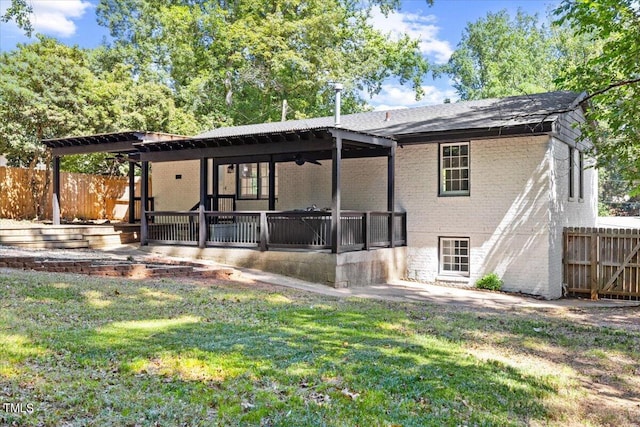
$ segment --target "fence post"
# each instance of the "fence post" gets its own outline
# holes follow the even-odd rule
[[[598,300],[598,287],[599,283],[598,272],[598,253],[599,229],[591,229],[590,262],[590,271],[591,281],[590,285],[591,297],[592,300]]]
[[[268,234],[267,213],[263,211],[260,214],[260,241],[259,245],[260,251],[266,251],[268,248]]]

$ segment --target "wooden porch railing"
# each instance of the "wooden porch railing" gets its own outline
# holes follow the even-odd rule
[[[233,212],[205,211],[204,215],[207,228],[205,245],[213,247],[258,247],[262,250],[273,248],[308,249],[331,249],[331,213],[323,211],[262,212]],[[406,213],[396,213],[393,217],[393,245],[389,236],[391,212],[342,211],[340,219],[341,230],[340,251],[367,250],[373,248],[396,246],[406,245]],[[148,234],[147,240],[152,243],[198,246],[200,236],[199,211],[184,211],[182,212],[147,212]]]
[[[161,242],[166,244],[187,245],[198,245],[199,226],[197,214],[190,211],[168,212],[159,212],[147,212],[147,240]]]

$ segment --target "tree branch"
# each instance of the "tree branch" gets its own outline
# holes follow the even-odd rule
[[[632,79],[613,83],[602,89],[594,92],[590,94],[580,101],[580,105],[587,102],[594,97],[605,93],[614,88],[633,84],[640,83],[640,77],[638,78]]]

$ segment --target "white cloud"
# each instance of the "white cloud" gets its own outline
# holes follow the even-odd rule
[[[31,17],[31,21],[36,32],[63,37],[69,37],[75,34],[77,29],[74,20],[81,18],[87,9],[93,6],[88,1],[76,0],[33,0],[29,3],[33,6],[33,13]]]
[[[380,93],[369,100],[369,103],[377,110],[386,110],[413,107],[428,105],[442,104],[447,98],[453,101],[457,101],[457,94],[452,88],[441,89],[435,86],[426,85],[422,87],[424,95],[420,100],[416,100],[413,89],[397,84],[384,84]]]
[[[378,8],[375,8],[370,19],[371,24],[377,29],[389,35],[394,39],[398,39],[405,34],[414,39],[420,39],[419,47],[422,53],[433,58],[436,63],[446,63],[449,59],[453,51],[449,42],[438,38],[440,28],[436,25],[437,19],[434,15],[422,15],[411,13],[391,13],[386,17],[382,14]]]

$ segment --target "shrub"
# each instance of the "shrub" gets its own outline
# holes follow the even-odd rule
[[[500,278],[496,273],[490,273],[477,280],[475,284],[476,288],[483,289],[492,290],[496,291],[501,289],[503,285],[503,281]]]

